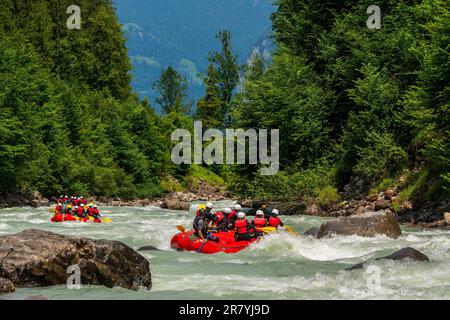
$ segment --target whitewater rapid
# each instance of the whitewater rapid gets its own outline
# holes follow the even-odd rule
[[[175,252],[170,247],[170,238],[177,233],[176,224],[191,228],[194,208],[189,212],[166,210],[155,207],[115,207],[102,209],[112,212],[108,215],[114,221],[110,224],[92,224],[74,223],[54,224],[50,223],[51,214],[47,208],[16,208],[0,210],[0,235],[10,234],[33,228],[48,230],[56,233],[100,239],[119,240],[135,249],[149,244],[161,250],[141,253],[150,261],[153,283],[152,291],[141,290],[136,292],[118,288],[109,289],[103,287],[83,285],[81,290],[70,290],[63,286],[44,288],[18,289],[15,293],[1,297],[8,299],[23,299],[30,296],[38,296],[50,299],[450,299],[450,231],[425,231],[403,228],[403,236],[396,240],[383,236],[368,238],[353,236],[317,240],[306,237],[297,237],[287,234],[273,234],[243,251],[232,255],[221,254],[205,255],[188,252]],[[346,268],[358,263],[390,254],[403,247],[412,247],[427,255],[432,262],[395,261],[383,260],[368,263],[362,270],[345,271]],[[321,224],[324,219],[315,217],[282,217],[286,223],[301,232]],[[379,286],[371,286],[371,274],[366,266],[376,266],[379,271]],[[231,203],[216,203],[218,208]]]

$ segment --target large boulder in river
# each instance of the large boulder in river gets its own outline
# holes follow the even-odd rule
[[[321,238],[333,235],[356,235],[366,237],[373,237],[377,235],[386,235],[390,237],[397,238],[402,234],[396,216],[393,212],[386,210],[387,211],[369,212],[363,214],[346,217],[341,217],[334,220],[328,221],[322,224],[317,234],[317,238]]]
[[[383,259],[392,260],[401,260],[408,259],[414,261],[429,261],[429,259],[426,255],[415,249],[410,247],[408,247],[397,251],[392,254],[388,256],[382,257],[375,259],[376,260],[385,260]],[[363,268],[365,263],[362,263],[355,265],[345,270],[354,270],[361,269]]]
[[[69,267],[78,267],[80,272],[81,284],[102,285],[109,287],[119,286],[124,288],[136,290],[141,288],[151,289],[151,274],[149,268],[149,262],[142,256],[126,245],[119,241],[99,240],[60,235],[46,231],[30,229],[17,234],[0,236],[0,276],[9,280],[17,287],[34,287],[66,284],[68,279],[72,275],[67,273]]]

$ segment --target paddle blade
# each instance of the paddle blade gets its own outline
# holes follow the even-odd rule
[[[184,227],[180,225],[178,225],[177,228],[179,231],[184,233],[186,231]]]
[[[102,221],[104,223],[111,223],[112,221],[112,219],[108,218],[103,218]]]
[[[270,233],[271,233],[277,230],[276,228],[272,227],[263,227],[265,228],[261,228],[260,230],[267,234]]]
[[[297,233],[294,229],[290,227],[285,225],[286,230],[291,234],[295,236],[300,236],[299,233]]]
[[[55,212],[57,211],[53,208],[49,208],[49,211],[51,212]]]

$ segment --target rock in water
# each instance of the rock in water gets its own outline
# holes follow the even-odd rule
[[[381,260],[385,259],[392,260],[400,260],[409,259],[415,261],[429,261],[429,259],[426,255],[415,249],[410,247],[407,247],[395,252],[389,256],[381,257],[374,260]],[[346,269],[347,270],[351,270],[362,269],[365,263],[361,263]]]
[[[308,236],[317,237],[318,231],[319,233],[319,229],[318,227],[314,227],[309,229],[303,234],[306,236]]]
[[[323,223],[318,231],[317,238],[321,238],[337,234],[338,235],[357,235],[365,237],[373,237],[379,234],[395,238],[401,237],[401,231],[396,216],[393,212],[386,210],[387,211],[372,212],[346,217],[342,217]]]
[[[15,291],[15,287],[13,283],[9,280],[4,278],[0,278],[0,294],[10,293]]]
[[[144,247],[140,247],[137,251],[159,251],[161,250],[153,246],[142,246]]]
[[[142,256],[129,247],[119,241],[97,240],[60,235],[46,231],[30,229],[17,234],[0,236],[0,276],[8,279],[14,283],[16,287],[34,287],[66,284],[69,277],[67,270],[69,266],[78,266],[80,271],[81,284],[102,285],[109,287],[119,286],[128,289],[137,290],[142,287],[151,290],[151,275],[148,261]]]
[[[410,247],[407,247],[395,252],[392,254],[388,256],[379,258],[376,260],[384,259],[397,260],[410,259],[416,261],[430,261],[428,257],[426,255],[415,249]]]

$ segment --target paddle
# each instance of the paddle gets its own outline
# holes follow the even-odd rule
[[[180,225],[176,226],[176,227],[180,232],[185,233],[186,231],[184,227]]]
[[[202,245],[197,252],[198,253],[200,253],[203,248],[206,244],[208,240],[212,233],[212,231],[210,231],[207,236],[206,239],[206,240]]]
[[[298,233],[292,228],[286,225],[284,225],[284,226],[289,233],[295,236],[300,236],[300,234]]]
[[[258,229],[267,234],[270,233],[271,233],[277,230],[276,228],[272,227],[264,227],[262,228],[258,228]]]
[[[104,223],[111,223],[112,221],[112,219],[108,218],[101,218],[101,221]],[[95,219],[94,217],[90,216],[89,215],[89,220],[94,221]]]

